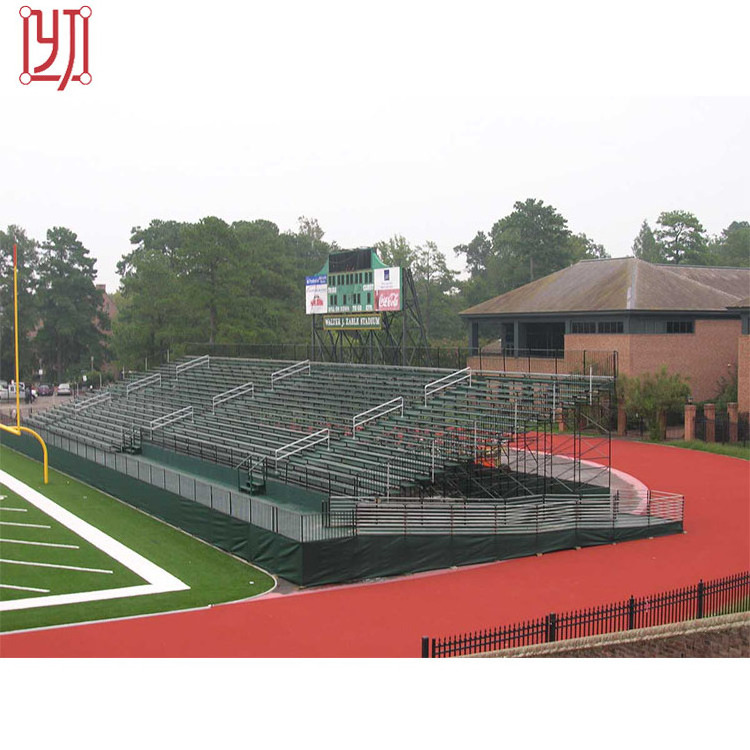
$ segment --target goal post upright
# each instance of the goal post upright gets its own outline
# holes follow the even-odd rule
[[[30,428],[21,425],[20,401],[20,391],[19,387],[20,379],[19,350],[18,317],[17,260],[17,245],[13,244],[13,275],[14,297],[14,328],[15,350],[15,380],[16,402],[16,424],[13,428],[0,424],[0,428],[4,431],[20,437],[22,433],[30,434],[38,440],[42,447],[43,453],[43,470],[44,484],[48,484],[48,450],[45,442],[39,434]]]

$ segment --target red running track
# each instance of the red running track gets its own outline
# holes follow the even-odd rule
[[[288,595],[271,595],[253,601],[219,606],[209,609],[0,636],[0,655],[8,657],[419,657],[421,635],[442,636],[506,624],[556,611],[581,608],[660,591],[747,570],[750,565],[750,462],[713,454],[639,443],[613,441],[613,467],[634,475],[654,489],[684,493],[686,534],[569,551],[414,576],[381,583],[337,587]]]

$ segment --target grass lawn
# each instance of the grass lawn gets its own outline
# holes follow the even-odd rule
[[[183,532],[173,528],[93,488],[50,468],[48,485],[43,485],[41,464],[0,445],[0,468],[51,499],[59,505],[111,536],[178,578],[189,586],[189,590],[122,599],[45,607],[0,613],[0,632],[201,607],[219,603],[245,599],[265,592],[274,587],[274,580],[270,575]]]
[[[692,441],[681,441],[667,441],[662,444],[718,454],[725,455],[742,459],[750,460],[750,446],[745,446],[735,443],[729,443],[725,444],[719,443],[708,443],[696,440]]]

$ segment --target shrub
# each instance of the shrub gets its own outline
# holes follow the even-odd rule
[[[678,374],[669,374],[665,366],[656,374],[649,373],[636,377],[621,376],[618,380],[618,396],[624,403],[627,414],[634,416],[640,415],[645,418],[649,427],[650,437],[655,440],[663,440],[666,436],[666,413],[680,409],[687,403],[690,393],[690,388],[686,378]]]

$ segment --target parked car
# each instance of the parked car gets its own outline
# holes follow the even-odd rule
[[[40,384],[37,388],[37,396],[54,396],[54,389],[48,384]]]
[[[0,399],[16,399],[16,386],[13,381],[9,384],[5,383],[4,385],[0,384]],[[25,399],[25,393],[26,387],[24,382],[19,382],[21,399]],[[32,386],[32,395],[36,397],[36,391]]]
[[[57,396],[70,396],[72,393],[71,387],[69,383],[60,383],[57,388]]]

